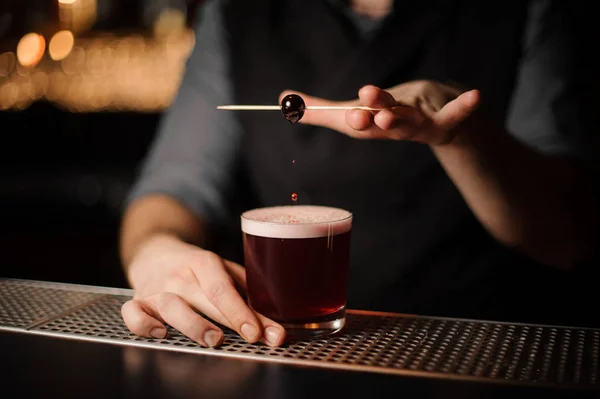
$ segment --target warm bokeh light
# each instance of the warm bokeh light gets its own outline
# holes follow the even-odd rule
[[[80,47],[75,47],[72,51],[69,56],[62,60],[62,69],[66,75],[75,75],[81,72],[85,66],[86,62],[86,54],[84,49]]]
[[[8,76],[13,70],[15,66],[16,62],[16,58],[13,52],[7,52],[0,55],[0,78]]]
[[[34,67],[40,62],[45,52],[45,39],[40,35],[36,33],[29,33],[21,38],[17,46],[17,58],[20,64],[25,67]]]
[[[59,0],[59,16],[61,27],[64,29],[68,29],[74,32],[80,32],[85,31],[92,27],[96,21],[97,15],[97,0]]]
[[[0,87],[0,109],[10,109],[15,107],[19,96],[19,86],[15,83],[10,82],[6,84],[1,86]]]
[[[161,111],[170,105],[175,96],[185,69],[185,63],[195,45],[194,31],[186,30],[178,35],[170,35],[166,38],[160,39],[138,35],[121,36],[109,35],[100,35],[93,38],[78,38],[69,54],[58,62],[47,56],[34,67],[25,67],[14,61],[17,57],[12,53],[0,53],[0,109],[20,110],[26,108],[35,101],[46,100],[73,112],[122,111],[151,112]],[[48,51],[56,56],[54,50]]]
[[[53,60],[58,61],[65,59],[71,52],[73,48],[74,44],[74,38],[73,33],[67,30],[56,32],[56,34],[51,38],[49,45],[49,52],[50,56]]]

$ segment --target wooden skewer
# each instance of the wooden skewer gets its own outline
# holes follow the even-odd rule
[[[257,111],[274,110],[281,110],[281,106],[275,105],[223,105],[217,107],[217,109],[228,110],[253,110]],[[375,111],[379,111],[390,108],[374,108],[362,106],[306,106],[304,110],[350,110],[355,109],[362,110]]]
[[[228,110],[281,110],[281,106],[273,105],[221,105],[223,106],[218,106],[217,109]]]

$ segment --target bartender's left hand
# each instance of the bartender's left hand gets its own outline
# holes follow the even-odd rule
[[[346,111],[330,110],[306,111],[299,123],[326,127],[358,139],[377,139],[410,140],[434,146],[447,144],[453,140],[457,133],[457,127],[475,111],[480,101],[479,91],[473,90],[463,92],[453,87],[430,81],[411,81],[386,90],[370,85],[362,87],[358,93],[358,99],[345,102],[335,102],[301,93],[289,91],[283,92],[280,98],[287,94],[294,93],[301,95],[307,105],[365,106],[373,108],[387,108],[400,104],[404,105],[389,110],[375,111],[367,111],[355,109]]]

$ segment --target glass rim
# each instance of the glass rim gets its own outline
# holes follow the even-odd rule
[[[321,225],[326,224],[332,224],[346,222],[354,217],[351,211],[339,207],[319,205],[276,205],[274,206],[268,206],[249,209],[241,213],[240,217],[248,222],[281,226],[288,226],[291,228],[294,226]],[[273,209],[291,209],[295,207],[325,209],[340,211],[348,214],[342,218],[329,221],[306,222],[290,223],[282,223],[274,221],[258,220],[247,216],[248,213],[255,211]]]

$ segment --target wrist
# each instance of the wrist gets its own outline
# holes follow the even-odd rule
[[[134,256],[140,253],[148,250],[148,248],[163,247],[166,245],[171,245],[174,243],[182,243],[183,240],[173,233],[165,231],[159,231],[148,235],[139,241],[135,251],[134,249]]]
[[[429,145],[430,147],[434,153],[434,154],[459,153],[472,149],[474,144],[472,138],[472,133],[467,130],[466,128],[461,126],[456,129],[456,131],[450,140],[442,143]]]
[[[128,252],[128,256],[123,263],[128,275],[132,264],[136,263],[137,259],[144,257],[147,252],[154,252],[156,248],[165,248],[177,244],[182,244],[184,240],[180,239],[175,233],[164,231],[157,231],[145,235],[137,239],[134,243],[130,245]]]
[[[454,132],[451,136],[450,140],[440,144],[431,146],[434,151],[440,150],[443,151],[479,151],[494,144],[497,140],[496,139],[502,132],[497,126],[486,122],[477,112],[454,128]]]

